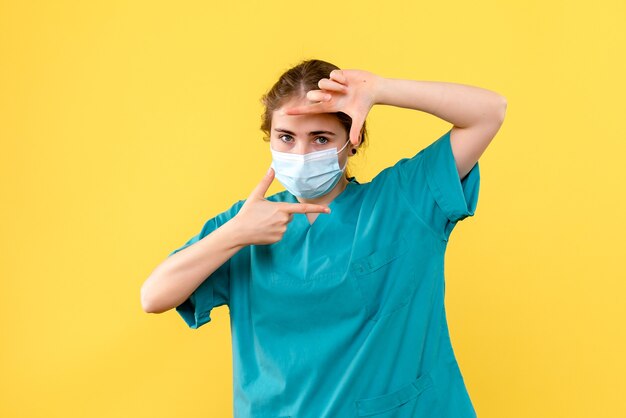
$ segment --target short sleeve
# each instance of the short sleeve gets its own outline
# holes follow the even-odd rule
[[[392,168],[392,174],[397,174],[393,178],[399,182],[398,187],[401,192],[419,217],[431,227],[437,234],[441,234],[443,239],[447,241],[456,223],[474,214],[477,206],[480,184],[479,162],[478,161],[461,181],[459,177],[450,141],[451,129],[411,158],[405,158],[399,161]]]
[[[223,305],[229,304],[230,292],[230,270],[231,259],[229,259],[204,280],[199,286],[186,300],[175,308],[185,322],[190,328],[195,329],[211,321],[210,315],[212,308]],[[244,200],[240,200],[225,211],[218,214],[205,222],[200,232],[188,240],[185,244],[171,252],[168,257],[194,244],[224,224],[235,216],[243,204]]]

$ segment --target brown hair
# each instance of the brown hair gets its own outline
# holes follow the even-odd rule
[[[262,96],[261,101],[265,108],[262,118],[261,130],[265,133],[264,141],[269,142],[271,133],[271,122],[273,112],[292,99],[306,98],[306,93],[310,90],[319,90],[318,82],[323,78],[330,78],[330,71],[340,68],[335,65],[325,61],[314,59],[302,61],[302,62],[283,73],[269,91]],[[331,113],[336,115],[348,135],[352,124],[352,118],[348,115],[342,112]],[[360,138],[360,144],[357,150],[361,149],[365,143],[367,134],[366,124],[364,120]],[[347,166],[345,173],[347,179],[352,177]]]

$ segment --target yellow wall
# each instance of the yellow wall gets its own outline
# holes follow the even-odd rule
[[[160,260],[201,229],[203,222],[250,193],[272,161],[260,129],[260,97],[284,70],[306,58],[321,58],[344,68],[364,69],[387,77],[456,82],[492,89],[509,100],[505,123],[481,160],[481,190],[476,216],[458,224],[448,247],[446,301],[453,344],[479,417],[626,417],[626,362],[625,175],[626,129],[624,125],[626,6],[621,0],[595,2],[489,1],[418,2],[410,1],[229,2],[65,1],[1,1],[0,8],[0,168],[2,232],[0,274],[0,417],[229,417],[232,413],[232,370],[228,307],[213,310],[213,322],[194,332],[173,310],[159,315],[142,312],[139,288]],[[432,143],[451,125],[426,113],[378,105],[369,116],[371,146],[352,168],[360,182],[368,181],[382,169]],[[275,181],[269,193],[283,190]]]

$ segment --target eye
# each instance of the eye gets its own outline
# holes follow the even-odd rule
[[[329,140],[327,140],[329,139],[323,136],[320,136],[315,139],[323,139],[323,142],[321,142],[322,145],[327,144]]]
[[[291,137],[290,135],[284,134],[282,135],[280,135],[279,138],[281,141],[285,142],[289,142],[291,141],[286,141],[281,138],[286,137]]]

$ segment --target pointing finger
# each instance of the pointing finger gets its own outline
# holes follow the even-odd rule
[[[285,203],[282,207],[285,212],[290,213],[330,213],[330,208],[321,205],[313,204],[307,204]]]

